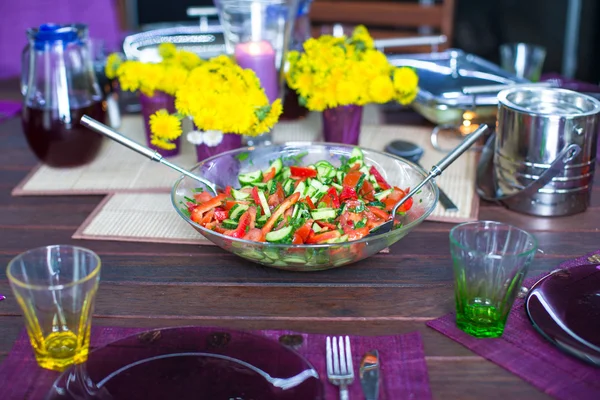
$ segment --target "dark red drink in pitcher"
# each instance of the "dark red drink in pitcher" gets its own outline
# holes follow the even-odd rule
[[[37,29],[29,29],[28,34],[30,43],[26,53],[22,84],[25,102],[22,114],[22,126],[30,148],[43,163],[55,167],[70,167],[83,165],[92,161],[99,152],[103,139],[101,135],[80,125],[80,118],[85,114],[104,123],[106,111],[103,107],[101,91],[95,77],[86,45],[88,28],[83,25],[56,25],[46,24]]]

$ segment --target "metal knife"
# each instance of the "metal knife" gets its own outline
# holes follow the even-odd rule
[[[459,210],[458,206],[454,203],[442,189],[442,188],[438,186],[439,192],[439,201],[445,210],[450,211],[457,211]],[[421,165],[421,164],[417,162],[416,164],[420,166],[424,169]]]
[[[364,355],[361,361],[359,372],[360,372],[360,380],[366,400],[378,400],[379,384],[379,374],[380,364],[379,355],[377,350],[371,350]]]

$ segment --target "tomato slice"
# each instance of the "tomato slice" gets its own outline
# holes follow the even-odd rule
[[[199,193],[195,193],[194,196],[195,200],[199,203],[204,203],[208,201],[214,197],[209,193],[207,192],[201,192]]]
[[[314,169],[306,167],[292,166],[290,168],[291,176],[294,177],[298,177],[313,178],[317,176],[317,171]]]
[[[265,242],[264,234],[263,234],[261,229],[257,228],[251,228],[243,237],[243,239],[253,241],[261,242]]]
[[[365,227],[361,228],[359,228],[346,233],[348,236],[348,240],[351,241],[360,239],[364,237],[369,234],[369,228]]]
[[[373,201],[375,200],[374,195],[374,187],[371,182],[365,179],[362,186],[360,190],[360,194],[361,194],[363,198],[369,201]]]
[[[339,208],[341,204],[337,191],[335,187],[330,187],[326,194],[330,196],[332,203],[333,207],[335,208]]]
[[[351,171],[346,174],[343,180],[343,186],[347,186],[353,188],[355,188],[359,181],[362,174],[360,171]]]
[[[314,236],[308,238],[306,242],[308,244],[320,243],[341,237],[341,233],[336,230],[332,230],[334,231],[327,231],[329,232],[315,234]]]
[[[215,210],[214,217],[216,220],[220,222],[228,218],[228,213],[224,208],[218,207],[213,210]]]
[[[194,207],[192,214],[197,214],[195,215],[202,214],[211,209],[221,205],[222,201],[227,197],[225,194],[220,194],[216,196],[205,202]],[[194,221],[197,222],[199,221]]]
[[[296,230],[295,235],[299,236],[303,243],[306,241],[310,234],[312,230],[312,225],[313,221],[312,220],[308,220],[305,224]]]

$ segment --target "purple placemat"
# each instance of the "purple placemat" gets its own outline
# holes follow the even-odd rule
[[[428,376],[421,337],[418,332],[394,336],[350,336],[356,379],[350,387],[350,398],[364,398],[358,376],[358,367],[363,354],[372,349],[379,349],[381,361],[381,373],[380,400],[411,399],[427,400],[432,398],[429,385]],[[59,373],[43,369],[37,366],[28,340],[27,333],[23,330],[6,359],[0,367],[0,397],[4,400],[42,400]],[[330,384],[326,379],[325,342],[326,335],[302,334],[304,340],[301,346],[295,349],[307,358],[318,372],[325,387],[326,399],[339,399],[338,388]],[[92,328],[92,347],[95,348],[148,329],[138,328],[96,327]],[[276,340],[283,334],[300,334],[288,331],[254,331],[254,333]],[[227,330],[218,327],[219,333]],[[213,330],[216,328],[196,328],[200,329]]]
[[[540,335],[533,327],[526,313],[524,305],[525,299],[517,299],[509,316],[503,336],[496,339],[477,339],[465,333],[456,327],[454,312],[428,322],[427,325],[456,341],[483,357],[497,364],[528,382],[544,392],[558,399],[575,399],[579,400],[594,399],[600,399],[600,368],[592,366],[564,353]],[[600,250],[563,263],[558,268],[571,268],[581,265],[590,264],[589,256],[600,254]],[[530,287],[546,274],[524,280],[524,286]]]
[[[22,105],[21,102],[9,101],[0,101],[0,123],[7,119],[11,118],[19,113],[21,110]]]

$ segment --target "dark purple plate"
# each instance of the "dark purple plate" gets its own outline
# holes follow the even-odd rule
[[[230,330],[210,330],[198,327],[186,327],[148,331],[122,339],[91,352],[87,363],[72,367],[64,372],[56,381],[47,396],[46,400],[138,400],[168,399],[255,400],[323,400],[323,388],[317,372],[304,357],[293,350],[275,341],[249,333]]]
[[[526,303],[527,313],[534,327],[545,337],[564,351],[594,365],[600,366],[600,264],[592,264],[554,271],[534,284],[529,293]]]

